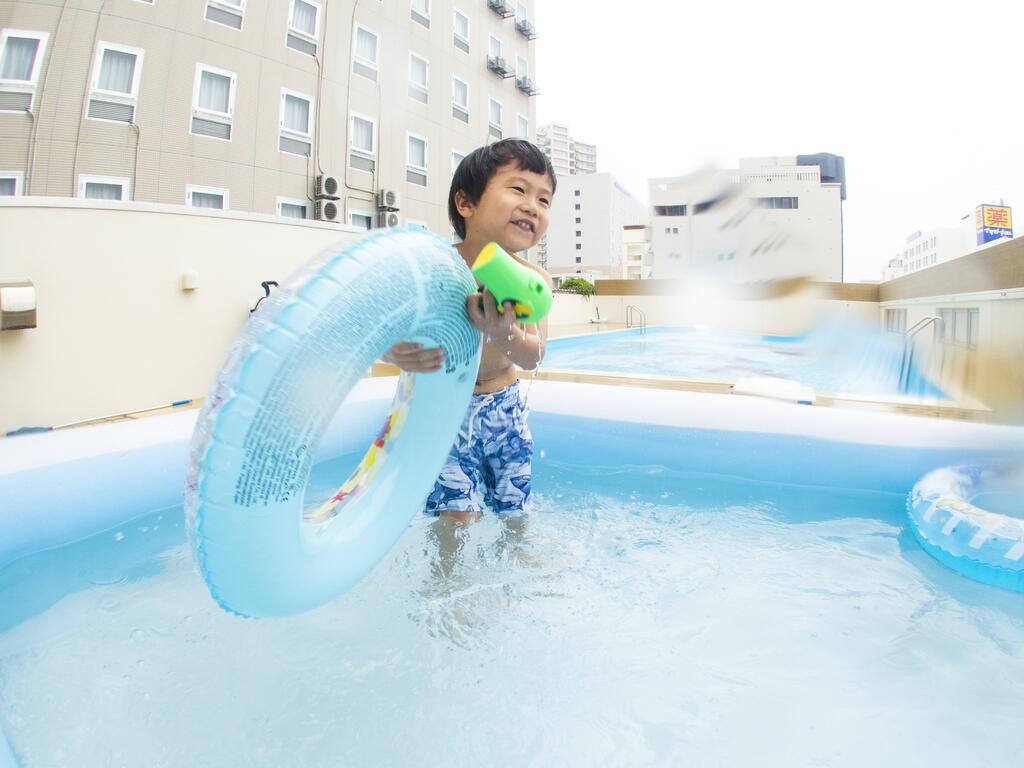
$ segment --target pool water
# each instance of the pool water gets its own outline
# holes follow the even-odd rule
[[[740,378],[763,376],[796,380],[818,392],[854,395],[900,395],[944,397],[942,391],[924,377],[916,364],[902,380],[903,337],[832,322],[801,336],[785,337],[692,328],[664,328],[634,329],[552,340],[548,344],[543,367],[673,376],[706,381],[736,382]]]
[[[181,508],[166,509],[69,547],[28,556],[0,570],[0,724],[25,766],[581,766],[614,765],[790,766],[1021,765],[1024,752],[1024,596],[968,582],[926,556],[905,528],[904,493],[778,484],[648,466],[607,467],[559,462],[540,455],[536,465],[536,510],[524,530],[489,515],[466,529],[418,516],[386,560],[358,587],[324,608],[284,620],[243,620],[218,609],[205,590],[185,540]],[[358,455],[318,465],[311,495],[324,494]]]

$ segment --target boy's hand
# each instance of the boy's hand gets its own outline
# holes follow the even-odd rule
[[[499,312],[494,295],[484,287],[480,291],[472,293],[467,296],[467,314],[472,325],[487,336],[492,338],[505,339],[510,335],[516,321],[515,304],[510,300],[504,301],[504,312]]]
[[[403,371],[412,372],[432,372],[440,369],[446,355],[441,348],[425,349],[422,344],[406,342],[400,342],[391,347],[382,358],[385,362],[393,363]]]

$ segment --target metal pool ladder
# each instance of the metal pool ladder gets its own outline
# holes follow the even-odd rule
[[[647,323],[645,313],[640,308],[635,305],[627,305],[626,310],[626,327],[630,328],[634,326],[633,316],[635,311],[638,321],[634,324],[641,329],[641,333],[646,333]]]
[[[899,390],[905,394],[909,389],[909,383],[910,373],[913,367],[915,346],[914,337],[930,325],[936,324],[943,336],[945,335],[944,320],[939,316],[928,316],[920,320],[904,333],[904,344],[899,375]],[[940,352],[943,348],[940,343]]]

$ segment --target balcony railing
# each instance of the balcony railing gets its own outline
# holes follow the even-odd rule
[[[516,88],[530,96],[535,96],[539,94],[539,90],[533,80],[528,77],[516,77]]]
[[[488,0],[488,7],[503,18],[508,18],[515,15],[515,9],[508,3],[504,0]]]
[[[531,41],[538,37],[536,30],[532,23],[526,19],[520,19],[516,21],[516,27],[517,31]]]
[[[503,78],[506,79],[514,75],[514,71],[508,66],[504,57],[493,57],[489,56],[487,60],[487,68],[491,71]]]

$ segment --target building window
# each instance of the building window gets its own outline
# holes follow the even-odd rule
[[[23,172],[0,172],[0,197],[17,196],[23,195]]]
[[[580,256],[576,256],[575,259],[575,263],[580,264],[582,261],[582,257]]]
[[[245,8],[246,0],[206,0],[205,19],[241,31]]]
[[[41,67],[49,33],[11,29],[4,29],[0,38],[0,111],[21,112],[32,109],[36,84]]]
[[[429,62],[424,58],[414,53],[410,53],[409,62],[409,77],[408,92],[409,96],[424,104],[428,103],[429,67]]]
[[[312,128],[315,119],[313,99],[309,96],[282,88],[279,125],[279,151],[306,157],[311,156],[312,136]]]
[[[190,207],[225,210],[229,208],[229,193],[227,189],[213,188],[191,185],[186,186],[186,204]]]
[[[935,333],[935,341],[946,345],[964,347],[975,350],[978,346],[979,334],[979,308],[939,308],[936,313],[944,322],[936,324]]]
[[[193,97],[193,109],[191,125],[191,134],[224,140],[231,140],[236,78],[235,73],[216,69],[199,63],[196,68]]]
[[[575,223],[578,224],[582,223],[581,222],[581,218],[580,217],[576,217],[575,219]]]
[[[581,206],[580,203],[576,203],[574,207],[576,211],[577,210],[581,210]]]
[[[754,199],[755,203],[758,207],[770,209],[798,209],[798,197],[760,197]],[[695,214],[701,212],[700,210],[695,210]]]
[[[488,52],[489,59],[498,59],[502,58],[502,54],[503,46],[501,40],[493,35],[489,35]]]
[[[359,211],[351,210],[349,213],[349,224],[360,229],[371,230],[373,227],[373,214],[365,211]]]
[[[316,56],[318,49],[320,14],[320,4],[312,0],[291,0],[289,15],[288,29],[286,37],[286,46],[292,49],[310,56]]]
[[[576,230],[575,233],[576,237],[580,237],[582,233],[581,230]]]
[[[885,314],[885,329],[890,332],[897,333],[904,333],[906,330],[906,323],[907,309],[886,309]]]
[[[580,197],[581,195],[581,190],[577,189],[575,190],[574,191],[574,196],[576,197]]]
[[[427,186],[427,138],[409,133],[407,137],[407,181],[422,186]]]
[[[678,227],[673,227],[672,230],[672,234],[679,234],[679,230]]]
[[[498,139],[502,138],[503,106],[500,102],[490,97],[489,102],[489,131],[490,135]]]
[[[430,0],[411,0],[411,19],[429,29],[430,24]]]
[[[78,197],[97,200],[120,201],[129,199],[129,182],[128,178],[84,175],[80,175],[78,183]]]
[[[452,111],[453,117],[462,121],[468,123],[469,119],[469,83],[453,76],[452,85]]]
[[[452,150],[452,173],[454,174],[465,157],[467,154],[457,150]]]
[[[310,206],[308,201],[279,197],[277,199],[277,215],[284,218],[301,219],[308,219]]]
[[[575,245],[575,249],[577,250],[581,250],[581,246],[582,247],[580,243],[576,243]]]
[[[354,169],[371,172],[375,171],[376,141],[376,122],[370,118],[352,113],[350,125],[349,144],[349,157],[348,166]]]
[[[469,16],[455,8],[453,21],[454,31],[454,46],[467,53],[469,52],[470,34],[470,21]]]
[[[376,33],[358,24],[355,33],[353,61],[353,71],[373,81],[377,81],[378,55],[379,38]]]
[[[529,74],[528,69],[528,62],[523,56],[517,56],[516,61],[516,71],[515,75],[517,79],[521,79],[528,78]]]
[[[87,117],[93,119],[132,123],[134,120],[142,69],[143,51],[139,49],[129,48],[100,41],[98,45],[91,78]]]
[[[528,140],[530,139],[529,130],[529,122],[527,117],[521,114],[517,114],[517,135],[521,138]]]
[[[669,205],[667,206],[655,206],[655,216],[687,216],[687,205]]]

